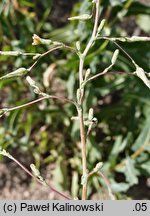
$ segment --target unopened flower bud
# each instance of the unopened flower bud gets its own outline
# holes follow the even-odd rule
[[[100,24],[98,28],[98,34],[101,32],[105,24],[106,20],[104,19],[103,19]]]
[[[112,58],[111,63],[114,65],[115,64],[119,54],[119,50],[118,49],[116,50],[115,51]]]
[[[32,46],[33,45],[37,45],[41,44],[41,39],[38,35],[34,34],[32,38],[33,40]]]
[[[79,89],[77,89],[77,100],[79,103],[81,96],[81,90]]]
[[[76,47],[79,52],[81,48],[80,45],[80,41],[77,41],[76,43]]]
[[[40,172],[39,171],[34,164],[31,164],[30,167],[34,175],[38,177],[39,175],[40,177]]]
[[[93,118],[94,112],[93,108],[90,108],[89,111],[88,120],[90,120],[90,122]]]
[[[98,172],[103,166],[103,162],[99,162],[99,164],[98,162],[93,171],[96,172]]]
[[[85,81],[88,79],[91,73],[91,69],[89,68],[88,68],[85,74]]]

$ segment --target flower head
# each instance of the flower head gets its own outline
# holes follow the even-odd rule
[[[37,45],[41,44],[41,39],[38,35],[34,34],[32,38],[33,40],[32,46],[33,45]]]

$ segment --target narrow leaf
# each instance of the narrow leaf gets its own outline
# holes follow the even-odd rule
[[[17,56],[21,54],[21,52],[17,51],[0,51],[0,55],[9,56]]]
[[[29,72],[28,69],[24,68],[20,68],[16,70],[1,77],[0,76],[0,80],[8,79],[11,78],[20,77],[25,75]]]
[[[150,82],[147,77],[144,70],[136,64],[135,65],[136,69],[135,74],[144,82],[146,86],[150,89]]]
[[[84,15],[76,16],[68,18],[68,20],[72,20],[70,21],[75,20],[81,20],[82,21],[91,19],[92,15],[86,14],[82,14]]]

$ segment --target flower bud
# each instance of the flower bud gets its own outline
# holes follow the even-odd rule
[[[37,54],[34,56],[33,57],[34,60],[38,59],[41,55],[42,54]]]
[[[77,89],[77,102],[79,102],[81,97],[81,90],[79,89]]]
[[[86,82],[89,77],[91,73],[91,69],[89,68],[88,68],[85,74],[85,80]]]
[[[39,171],[34,164],[31,164],[30,167],[34,175],[38,177],[40,176],[40,172]]]
[[[100,163],[97,163],[93,171],[96,173],[97,172],[103,167],[103,162],[98,162]]]
[[[76,47],[79,52],[81,48],[80,45],[80,41],[77,41],[76,43]]]
[[[98,34],[101,32],[105,24],[106,20],[104,19],[103,19],[100,24],[97,31],[98,31]]]
[[[94,115],[94,111],[93,108],[90,108],[89,111],[88,120],[92,121],[90,120],[92,120]]]
[[[38,35],[34,34],[32,38],[33,40],[32,46],[33,45],[37,45],[42,44],[49,45],[53,42],[51,40],[47,39],[40,38]]]
[[[118,49],[116,50],[115,51],[112,58],[111,63],[114,65],[115,64],[119,54],[119,50]]]

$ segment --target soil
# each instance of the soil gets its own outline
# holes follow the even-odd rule
[[[46,187],[43,186],[36,182],[27,174],[14,162],[7,158],[4,158],[3,162],[0,162],[0,200],[5,199],[16,199],[21,200],[19,199],[30,200],[28,199],[37,200],[42,200],[40,199],[46,200],[57,199],[57,200],[61,199],[61,200],[65,198],[63,198]],[[150,178],[143,177],[139,179],[139,184],[135,186],[131,187],[129,191],[127,191],[126,195],[131,198],[135,200],[149,200],[150,198]],[[30,155],[26,154],[16,153],[17,152],[11,154],[16,157],[24,166],[28,168],[33,161],[32,157]],[[97,194],[98,193],[92,194],[91,199],[96,200],[100,199],[102,200],[109,199],[108,196],[107,190],[100,188],[101,192],[101,195]],[[41,170],[42,174],[47,181],[48,185],[52,185],[52,182],[50,180],[50,176],[51,166],[47,166]],[[69,195],[69,192],[64,192],[65,195]]]

